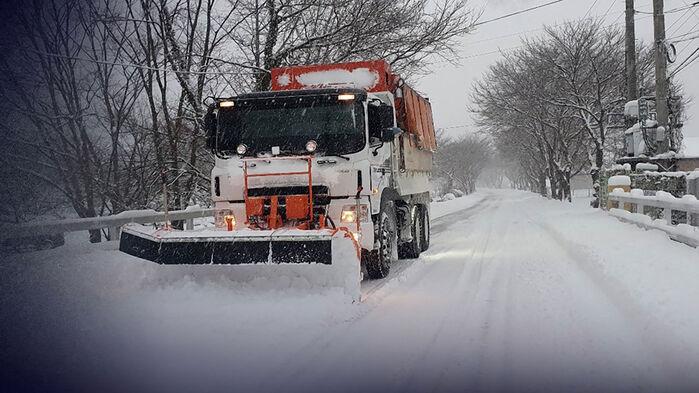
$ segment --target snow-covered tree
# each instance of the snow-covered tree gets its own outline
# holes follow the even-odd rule
[[[452,139],[440,136],[439,146],[440,147],[435,156],[435,175],[445,180],[446,184],[445,191],[449,191],[455,188],[459,188],[467,193],[471,193],[475,191],[477,181],[482,172],[491,164],[492,153],[492,149],[487,139],[481,136],[470,134],[456,139]]]
[[[552,28],[547,27],[542,37],[524,42],[523,48],[508,55],[491,67],[485,78],[475,86],[474,95],[481,126],[490,133],[503,153],[522,163],[539,192],[546,193],[546,178],[553,197],[570,200],[570,178],[585,168],[589,168],[594,182],[598,180],[599,170],[603,165],[606,151],[619,149],[609,143],[621,140],[611,135],[621,133],[621,129],[610,127],[609,114],[618,112],[625,101],[623,94],[624,73],[623,64],[623,34],[615,29],[603,28],[600,21],[579,21]]]

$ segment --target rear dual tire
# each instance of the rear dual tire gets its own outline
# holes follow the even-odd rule
[[[421,206],[417,205],[411,209],[410,217],[411,223],[410,227],[412,240],[409,242],[401,244],[399,256],[403,259],[414,259],[418,258],[422,250],[423,230],[423,221]]]
[[[430,244],[430,237],[431,233],[430,220],[429,209],[425,206],[420,206],[421,214],[422,227],[421,238],[421,251],[428,251]]]

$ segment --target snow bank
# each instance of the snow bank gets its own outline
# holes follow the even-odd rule
[[[639,171],[658,171],[659,168],[658,165],[647,163],[639,163],[636,165],[636,169]]]
[[[686,177],[688,173],[684,172],[644,172],[644,175],[656,177],[668,177],[677,178]]]
[[[620,175],[616,175],[618,176],[613,176],[608,179],[608,186],[630,186],[631,184],[631,178],[628,176]]]
[[[699,247],[699,228],[685,224],[674,225],[670,225],[664,220],[658,219],[654,220],[650,217],[639,213],[633,213],[619,209],[611,209],[610,214],[624,221],[635,224],[646,229],[656,229],[666,233],[671,238],[694,247]]]
[[[0,391],[20,383],[38,383],[40,391],[94,391],[96,386],[109,387],[108,391],[224,391],[216,385],[224,371],[236,384],[234,390],[255,391],[254,387],[245,383],[264,380],[265,368],[259,358],[260,354],[293,354],[303,350],[306,344],[319,341],[329,327],[353,318],[361,310],[342,289],[312,287],[302,278],[286,274],[275,279],[262,277],[243,284],[223,266],[161,266],[118,252],[116,242],[65,247],[6,258],[0,266],[0,339],[3,343],[2,375],[9,377],[0,381]],[[353,247],[343,247],[336,252],[350,257],[347,261],[357,262]],[[27,379],[30,375],[42,377],[34,380]]]
[[[610,170],[615,171],[625,171],[630,172],[631,170],[631,165],[627,163],[622,165],[620,164],[614,164],[610,166]]]
[[[696,284],[696,279],[699,275],[699,250],[678,242],[671,241],[666,233],[656,230],[648,230],[624,223],[602,211],[587,208],[562,206],[557,202],[552,201],[546,206],[532,206],[527,210],[541,212],[539,220],[545,221],[544,227],[551,231],[559,243],[577,262],[576,267],[594,282],[614,303],[621,317],[627,318],[634,315],[642,319],[642,326],[629,327],[629,331],[639,329],[646,344],[654,342],[675,366],[687,370],[696,370],[697,352],[699,348],[696,332],[699,322],[699,308],[696,301],[699,296],[699,288]],[[650,217],[615,209],[612,214],[648,225],[665,226],[665,222],[653,221]],[[682,226],[666,228],[682,235],[696,235],[698,228]],[[678,359],[689,350],[694,354],[682,361]],[[689,366],[685,361],[690,358],[694,360],[693,366]]]
[[[488,196],[483,192],[479,191],[460,198],[456,198],[451,200],[431,203],[430,210],[431,218],[436,219],[472,207],[484,200]]]

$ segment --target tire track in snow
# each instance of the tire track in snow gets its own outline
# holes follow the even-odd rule
[[[468,254],[464,256],[459,273],[454,275],[457,277],[456,283],[450,286],[452,290],[449,294],[451,301],[447,312],[440,318],[440,322],[435,330],[430,336],[430,340],[425,343],[423,350],[417,352],[407,368],[403,369],[394,376],[393,382],[405,381],[400,385],[399,391],[416,391],[417,380],[424,365],[429,363],[425,361],[433,353],[438,341],[444,337],[445,329],[451,328],[455,322],[456,310],[464,304],[469,305],[482,287],[480,283],[483,273],[484,260],[493,232],[493,228],[491,224],[486,235],[475,232],[476,227],[474,223],[470,223],[467,227],[470,233],[476,233],[475,239],[470,236],[463,239],[463,245],[473,244],[477,246],[470,249]],[[477,217],[473,218],[477,220],[482,219],[491,209],[492,203],[488,203]],[[439,389],[430,389],[430,391],[439,391]],[[463,225],[466,221],[460,221]],[[406,374],[410,377],[405,378]]]
[[[439,340],[430,350],[430,355],[439,359],[446,353],[453,357],[429,385],[428,391],[443,391],[456,388],[447,381],[456,375],[460,376],[458,385],[464,389],[469,391],[482,385],[485,369],[484,365],[493,346],[491,341],[500,341],[493,329],[497,329],[498,325],[495,320],[497,317],[508,316],[506,312],[495,312],[495,305],[505,303],[500,300],[507,291],[507,284],[504,293],[501,283],[510,279],[502,270],[508,267],[495,257],[500,244],[509,234],[509,226],[501,224],[505,221],[500,219],[502,206],[499,202],[490,212],[479,217],[488,227],[488,231],[478,252],[473,255],[478,257],[473,263],[477,268],[476,273],[460,283],[457,299],[463,299],[462,303],[454,302],[454,309],[450,314],[450,322],[445,331],[440,335]],[[474,386],[469,389],[462,384],[470,381]],[[470,376],[463,374],[470,371]]]
[[[473,206],[433,220],[432,233],[433,237],[432,246],[420,259],[407,260],[401,261],[400,268],[397,273],[392,269],[391,274],[387,279],[378,280],[378,285],[370,286],[367,294],[362,293],[362,304],[358,305],[360,309],[348,319],[330,326],[327,330],[311,339],[303,346],[270,368],[279,370],[285,375],[281,377],[276,377],[271,381],[262,381],[258,386],[258,391],[277,391],[285,388],[286,381],[298,379],[311,367],[307,366],[317,364],[319,360],[332,345],[336,345],[338,341],[354,328],[356,324],[380,308],[391,294],[409,285],[413,286],[421,282],[440,266],[439,262],[431,263],[425,263],[423,256],[427,257],[439,249],[439,238],[445,235],[445,231],[452,226],[465,222],[475,215],[479,214],[479,208],[483,211],[492,204],[489,200],[481,200]],[[304,357],[304,362],[291,370],[287,367],[300,357]],[[342,330],[328,335],[328,331],[337,328]],[[267,390],[270,383],[274,386]],[[455,281],[460,276],[453,276]],[[448,280],[452,276],[444,278]]]
[[[433,237],[442,233],[451,227],[459,223],[462,223],[468,220],[478,213],[478,210],[485,210],[489,208],[493,201],[482,199],[474,205],[465,209],[431,220],[431,229]],[[399,261],[399,268],[395,270],[392,268],[389,278],[377,280],[370,280],[362,283],[362,302],[366,301],[373,295],[378,292],[389,283],[405,272],[415,264],[419,259]],[[430,255],[431,249],[421,255],[420,257]],[[434,246],[434,241],[431,245]]]

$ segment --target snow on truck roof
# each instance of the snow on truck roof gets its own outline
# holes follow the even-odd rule
[[[276,68],[271,70],[272,90],[276,91],[283,90],[296,90],[312,88],[341,87],[362,89],[368,92],[392,91],[394,86],[400,78],[391,72],[389,64],[382,60],[368,61],[288,67]]]
[[[353,94],[357,96],[362,97],[368,93],[365,90],[353,88],[326,88],[322,89],[308,89],[300,90],[264,91],[247,93],[234,97],[237,99],[260,99],[282,97],[295,97],[314,96],[348,94]]]

